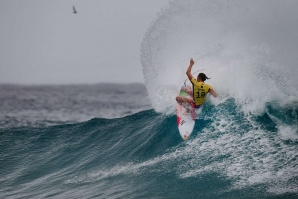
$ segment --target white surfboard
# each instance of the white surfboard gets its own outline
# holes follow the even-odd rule
[[[194,108],[190,106],[191,109],[189,110],[182,106],[178,103],[177,112],[177,123],[179,132],[183,140],[186,140],[191,134],[194,128],[196,116]],[[179,95],[185,97],[192,98],[188,94],[183,91],[180,91]]]

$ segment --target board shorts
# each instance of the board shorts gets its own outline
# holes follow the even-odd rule
[[[193,102],[195,101],[191,102],[191,106],[196,109],[198,109],[202,106],[201,105],[197,105]]]

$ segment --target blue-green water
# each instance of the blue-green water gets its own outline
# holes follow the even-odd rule
[[[200,117],[197,121],[193,133],[188,141],[183,142],[176,127],[176,115],[166,116],[152,110],[146,110],[120,118],[113,119],[95,118],[85,122],[44,127],[32,127],[28,126],[4,128],[0,130],[1,139],[0,143],[1,165],[0,169],[1,181],[1,198],[160,198],[298,198],[298,167],[298,144],[297,127],[298,111],[297,107],[277,107],[269,104],[265,113],[257,117],[253,116],[248,117],[239,111],[232,98],[219,105],[215,106],[210,103],[206,104]],[[281,121],[284,125],[278,125],[274,119]]]

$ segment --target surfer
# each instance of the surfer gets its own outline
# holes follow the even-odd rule
[[[192,88],[189,86],[182,87],[181,90],[182,90],[192,97],[192,99],[186,97],[180,96],[176,96],[176,101],[183,106],[183,105],[188,104],[192,106],[193,108],[197,109],[201,107],[201,106],[205,101],[207,95],[209,92],[212,96],[216,97],[218,96],[217,94],[210,85],[204,83],[206,79],[210,79],[203,73],[199,73],[197,77],[197,80],[192,76],[191,71],[192,67],[194,63],[193,59],[190,59],[190,64],[186,72],[187,75],[192,84]],[[188,109],[190,108],[184,107]]]

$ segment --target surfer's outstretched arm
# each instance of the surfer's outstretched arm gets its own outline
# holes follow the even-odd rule
[[[191,73],[191,70],[194,63],[193,59],[191,57],[190,61],[190,65],[189,65],[187,70],[186,73],[190,81],[191,81],[191,80],[193,77]]]
[[[209,90],[210,94],[212,94],[212,96],[216,98],[217,97],[218,97],[217,93],[212,89]]]

